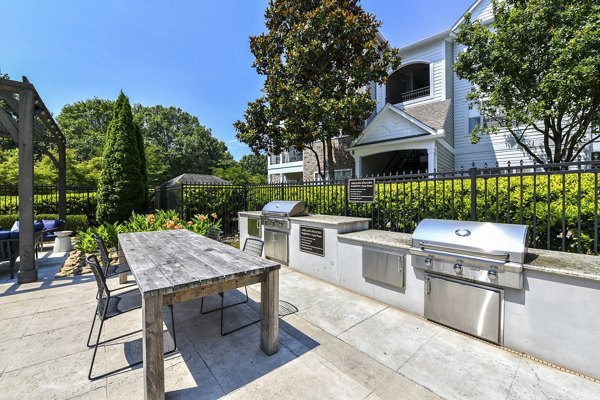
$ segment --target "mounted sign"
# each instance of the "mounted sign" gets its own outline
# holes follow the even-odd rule
[[[300,226],[300,241],[299,245],[300,251],[321,256],[324,256],[324,228],[319,228],[304,226]]]
[[[350,179],[348,182],[348,201],[354,203],[370,203],[374,202],[375,192],[375,179]]]

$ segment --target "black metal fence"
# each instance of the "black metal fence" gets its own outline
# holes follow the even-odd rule
[[[261,210],[266,203],[273,200],[301,200],[306,202],[314,213],[366,217],[371,218],[371,228],[411,233],[422,218],[433,218],[526,224],[531,227],[530,246],[540,248],[598,255],[598,214],[600,161],[580,162],[539,165],[513,165],[431,172],[373,177],[376,183],[375,198],[372,203],[353,203],[348,200],[347,181],[305,182],[236,185],[188,184],[156,189],[156,208],[175,209],[187,220],[196,214],[209,214],[215,212],[223,220],[222,229],[229,235],[238,233],[238,210]]]
[[[89,186],[68,186],[66,194],[67,203],[66,206],[68,215],[82,215],[95,216],[96,208],[96,194],[97,188]],[[54,185],[34,186],[34,214],[58,214],[58,186]],[[0,185],[0,215],[17,214],[19,210],[18,185]]]

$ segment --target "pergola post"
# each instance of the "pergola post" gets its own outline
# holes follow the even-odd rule
[[[19,230],[19,244],[20,268],[17,274],[18,279],[18,283],[36,282],[37,278],[37,270],[35,265],[34,238],[34,209],[33,205],[34,187],[33,176],[34,160],[34,142],[33,138],[34,122],[34,92],[30,89],[23,89],[19,91],[19,138],[18,142],[19,150],[19,219],[20,223]]]
[[[58,143],[58,208],[58,214],[60,220],[66,221],[66,145],[62,141]]]

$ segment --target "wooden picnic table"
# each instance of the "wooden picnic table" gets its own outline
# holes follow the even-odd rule
[[[260,344],[262,351],[269,355],[276,353],[279,349],[278,292],[278,275],[280,264],[248,254],[232,247],[183,229],[150,232],[126,233],[118,235],[120,254],[126,259],[142,293],[143,333],[143,358],[145,399],[164,399],[163,314],[163,306],[185,301],[261,282],[261,305]]]

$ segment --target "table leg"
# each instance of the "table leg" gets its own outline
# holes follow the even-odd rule
[[[279,297],[279,271],[275,270],[270,272],[266,272],[265,280],[261,284],[261,322],[260,326],[261,348],[266,355],[271,355],[279,351],[279,321],[278,317]]]
[[[118,251],[117,249],[118,255],[118,263],[121,264],[126,263],[127,261],[119,245]],[[126,284],[128,281],[128,274],[127,272],[123,272],[119,274],[119,283],[122,284]]]
[[[162,307],[163,299],[161,294],[143,298],[142,306],[143,320],[143,371],[145,400],[153,400],[157,399],[164,400],[165,396],[164,375],[163,340],[163,313]]]

